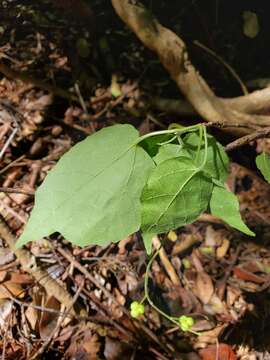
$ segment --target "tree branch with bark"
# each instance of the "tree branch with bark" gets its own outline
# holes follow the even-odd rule
[[[205,121],[216,123],[239,124],[244,126],[241,130],[242,134],[249,133],[252,131],[245,125],[252,125],[258,127],[270,126],[270,116],[257,114],[269,106],[270,96],[270,88],[262,89],[246,95],[228,99],[217,97],[190,61],[186,45],[182,39],[172,31],[160,24],[156,18],[138,1],[126,0],[112,0],[112,4],[117,14],[124,22],[136,35],[146,47],[155,52],[163,65],[193,108]]]

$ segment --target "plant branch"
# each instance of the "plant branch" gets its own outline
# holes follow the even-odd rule
[[[145,46],[157,54],[161,62],[181,91],[186,97],[194,109],[207,121],[231,124],[238,123],[244,125],[250,124],[262,126],[270,126],[270,116],[252,115],[246,113],[258,108],[258,103],[261,107],[266,107],[268,104],[265,98],[269,99],[269,90],[263,90],[255,95],[251,94],[237,99],[222,99],[216,96],[199,73],[190,62],[185,43],[173,32],[159,23],[146,9],[141,3],[127,0],[112,0],[112,4],[116,12],[119,16],[137,36]],[[244,128],[241,134],[251,132]],[[247,103],[253,100],[254,107]]]
[[[26,195],[30,196],[34,196],[34,193],[36,192],[33,191],[21,189],[5,187],[0,187],[0,192],[7,193],[17,193]]]
[[[234,141],[225,146],[225,149],[227,152],[235,149],[251,142],[257,139],[266,137],[270,135],[270,127],[268,127],[261,130],[256,131],[250,134],[237,139]]]
[[[32,275],[39,284],[44,287],[46,291],[49,296],[53,296],[62,304],[68,309],[72,303],[73,300],[71,296],[57,281],[50,277],[48,273],[36,265],[35,258],[28,250],[20,248],[16,248],[16,239],[2,219],[0,217],[0,236],[6,243],[10,249],[10,250],[14,252],[22,267],[24,271],[25,271]],[[74,309],[72,312],[73,316],[75,314]]]

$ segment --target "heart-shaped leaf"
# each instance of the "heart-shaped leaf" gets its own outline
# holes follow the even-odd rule
[[[143,191],[141,199],[142,203],[142,230],[146,233],[160,233],[168,231],[192,222],[207,208],[211,195],[211,191],[213,186],[211,180],[188,158],[181,157],[166,160],[162,162],[153,170]]]
[[[191,155],[188,150],[182,147],[181,145],[177,144],[167,144],[160,147],[159,151],[155,157],[153,158],[156,164],[160,164],[162,162],[171,158],[173,158],[181,156],[190,157],[188,158],[192,159]]]
[[[260,170],[266,181],[270,183],[270,156],[264,152],[263,153],[257,156],[256,159],[256,164],[259,170]]]
[[[78,245],[97,244],[103,245],[121,240],[140,228],[141,218],[140,198],[142,190],[150,171],[154,165],[152,160],[143,149],[135,145],[138,135],[137,130],[130,125],[116,125],[104,129],[90,136],[76,145],[63,156],[52,171],[50,171],[45,180],[36,193],[35,205],[25,229],[17,244],[20,246],[30,241],[37,240],[58,231],[68,240]]]
[[[216,216],[222,219],[231,226],[250,236],[256,236],[246,225],[243,221],[240,214],[239,209],[239,205],[237,197],[231,192],[227,190],[223,187],[215,185],[213,189],[212,198],[211,196],[210,205],[211,213]]]
[[[229,159],[223,147],[220,143],[216,141],[214,137],[210,135],[207,135],[208,144],[207,151],[207,160],[203,170],[209,174],[209,175],[215,179],[219,180],[224,183],[228,175]],[[200,143],[200,136],[196,133],[191,133],[184,138],[184,142],[188,151],[192,154],[193,159],[195,159],[197,154],[197,149]],[[197,159],[198,163],[202,163],[205,155],[204,142],[202,139],[201,145],[201,149],[198,154],[198,158]]]

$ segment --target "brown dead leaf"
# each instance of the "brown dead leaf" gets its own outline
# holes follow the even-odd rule
[[[199,351],[199,355],[201,356],[202,360],[236,360],[236,356],[233,351],[230,345],[219,343],[221,344],[213,345]]]
[[[59,335],[56,340],[59,342],[64,342],[71,338],[72,333],[74,332],[74,328],[71,326],[69,325],[65,327],[61,330]]]
[[[23,298],[25,293],[25,291],[20,284],[17,284],[11,281],[7,281],[1,284],[0,285],[0,299],[6,299],[11,297],[12,296],[16,298]]]
[[[54,312],[49,312],[43,311],[41,315],[41,316],[39,324],[39,329],[40,335],[42,339],[47,339],[55,328],[58,320],[59,314]],[[60,311],[60,303],[53,297],[49,297],[49,299],[45,302],[44,306],[45,308],[49,308],[58,311]]]
[[[215,293],[213,295],[207,304],[206,304],[204,308],[208,313],[209,314],[213,315],[218,314],[227,314],[227,310],[226,306]]]
[[[119,341],[106,337],[104,353],[106,359],[109,360],[129,359],[132,353],[132,349],[129,346],[129,345]]]
[[[242,267],[244,269],[248,271],[253,273],[258,272],[264,272],[265,268],[262,262],[263,261],[255,260],[256,259],[249,261],[243,264]]]
[[[32,305],[36,305],[32,302],[28,308],[27,308],[25,312],[25,316],[32,330],[36,330],[36,327],[38,319],[38,313],[36,309],[31,306]]]
[[[4,327],[6,323],[7,318],[8,318],[12,311],[12,300],[4,299],[0,299],[0,329],[4,330]]]
[[[211,278],[207,273],[202,271],[197,273],[195,282],[194,287],[193,289],[196,296],[200,299],[203,304],[207,304],[210,300],[214,292],[214,288],[213,283]]]
[[[0,282],[2,282],[6,279],[8,272],[3,270],[1,271],[0,272]]]
[[[180,254],[181,253],[182,253],[189,248],[194,244],[201,241],[201,238],[196,234],[197,235],[189,234],[182,234],[179,242],[177,241],[174,246],[172,251],[172,255],[175,256]]]
[[[82,345],[84,349],[87,353],[88,357],[89,360],[93,360],[97,359],[97,356],[101,346],[99,338],[97,334],[94,334],[90,336],[89,335],[85,337],[84,342],[83,340]]]
[[[221,333],[226,326],[225,324],[224,324],[216,326],[214,329],[207,331],[201,332],[199,337],[198,338],[196,343],[195,346],[197,349],[200,348],[204,347],[209,344],[216,344],[216,342]]]
[[[17,284],[23,284],[27,285],[33,283],[33,279],[30,275],[26,274],[24,274],[16,272],[12,272],[10,275],[10,281]]]
[[[11,249],[0,247],[0,266],[5,265],[11,262],[15,259],[15,257],[14,253],[9,250]]]
[[[265,280],[264,278],[244,269],[240,267],[234,267],[233,272],[235,276],[239,279],[246,281],[249,281],[257,284],[261,284],[265,282]]]

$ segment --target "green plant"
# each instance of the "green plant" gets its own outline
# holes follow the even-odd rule
[[[76,145],[63,156],[36,192],[35,205],[25,229],[16,245],[20,246],[58,231],[68,240],[75,244],[82,246],[90,244],[106,245],[110,242],[116,242],[141,229],[146,250],[150,254],[153,235],[164,233],[192,222],[205,210],[221,218],[231,226],[251,236],[255,235],[242,221],[236,196],[225,188],[224,183],[228,174],[229,160],[221,144],[217,142],[213,136],[207,134],[206,127],[200,124],[182,128],[174,123],[168,130],[153,132],[140,137],[136,129],[130,125],[116,125],[103,129]],[[192,328],[195,320],[189,316],[173,317],[165,313],[152,302],[148,289],[149,275],[152,263],[158,254],[159,248],[151,257],[147,265],[144,282],[144,299],[140,302],[135,301],[131,303],[130,312],[132,317],[137,318],[141,317],[145,311],[143,303],[146,299],[153,308],[183,331],[187,331],[199,335]],[[270,179],[270,157],[263,153],[257,159],[257,164],[266,179]]]
[[[68,240],[75,244],[82,246],[90,244],[106,245],[110,242],[116,242],[141,229],[147,253],[151,253],[151,240],[153,235],[166,232],[193,222],[203,212],[209,210],[212,214],[221,218],[231,226],[249,235],[255,235],[242,221],[236,196],[225,188],[224,183],[227,177],[229,160],[221,144],[206,132],[206,127],[200,124],[187,127],[177,127],[151,133],[140,137],[136,129],[130,125],[124,124],[105,128],[77,144],[62,157],[53,170],[49,172],[45,180],[36,192],[35,205],[25,229],[16,246],[20,246],[58,231]]]

